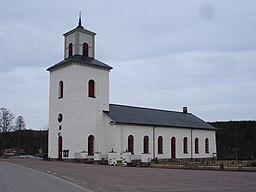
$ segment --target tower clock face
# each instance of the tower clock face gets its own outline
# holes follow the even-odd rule
[[[58,115],[58,122],[62,122],[63,116],[61,113]]]

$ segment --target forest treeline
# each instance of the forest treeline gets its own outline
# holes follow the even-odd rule
[[[227,121],[225,122],[211,122],[210,124],[217,128],[216,136],[218,159],[252,159],[256,158],[256,121]],[[0,148],[3,152],[3,134],[5,139],[5,149],[11,148],[20,149],[21,153],[34,155],[39,153],[39,152],[43,153],[47,158],[48,142],[48,131],[46,130],[41,131],[31,130],[18,130],[5,133],[0,133]]]
[[[47,155],[48,151],[48,130],[18,130],[16,131],[8,132],[4,134],[0,132],[0,151],[3,155],[4,149],[9,149],[9,150],[14,151],[18,154],[24,155],[26,154],[33,155],[40,154],[40,156]],[[5,145],[3,142],[4,142],[5,139]],[[4,148],[4,144],[5,146],[5,148]]]
[[[218,159],[245,159],[249,160],[253,159],[253,161],[256,157],[256,121],[227,121],[225,122],[215,122],[209,123],[212,125],[217,128],[216,135],[216,136]]]

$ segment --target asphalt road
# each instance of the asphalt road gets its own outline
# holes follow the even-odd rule
[[[75,163],[52,161],[33,160],[27,159],[12,159],[2,160],[0,159],[0,192],[2,192],[1,187],[4,185],[7,190],[3,190],[3,192],[8,192],[8,187],[10,185],[17,185],[17,187],[24,187],[29,189],[31,184],[34,188],[33,192],[47,191],[51,192],[50,187],[60,187],[54,190],[57,191],[77,191],[82,190],[69,183],[64,182],[55,178],[58,177],[81,186],[95,192],[118,192],[122,191],[127,192],[139,192],[143,191],[150,192],[256,192],[256,172],[215,171],[195,170],[171,169],[144,168],[124,167]],[[39,171],[32,171],[29,169],[14,166],[10,164],[2,163],[1,161],[6,161],[34,169]],[[55,176],[47,178],[46,174]],[[44,173],[43,176],[37,172],[40,171]],[[10,191],[23,191],[21,190],[9,190]],[[10,170],[10,173],[4,174]]]
[[[89,192],[89,191],[75,184],[59,178],[52,175],[35,170],[27,168],[17,165],[5,162],[0,162],[0,191],[3,192],[16,192],[14,191],[21,192]]]

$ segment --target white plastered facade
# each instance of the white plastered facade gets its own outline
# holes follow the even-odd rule
[[[143,154],[143,140],[145,136],[149,136],[149,152],[152,159],[156,158],[162,159],[166,159],[171,158],[171,138],[174,137],[176,142],[175,143],[175,158],[179,159],[192,158],[213,158],[216,152],[216,145],[215,130],[204,130],[185,128],[165,127],[155,126],[135,125],[109,124],[107,130],[107,147],[110,152],[113,147],[114,152],[115,150],[121,156],[122,152],[127,151],[128,147],[128,138],[130,134],[134,137],[134,154],[137,155]],[[160,135],[163,139],[163,152],[158,154],[158,139]],[[184,153],[183,147],[183,140],[185,137],[188,139],[187,148],[187,153]],[[198,138],[199,142],[199,151],[197,154],[195,151],[195,139]],[[209,142],[208,144],[209,150],[207,153],[205,150],[205,140],[207,137]]]

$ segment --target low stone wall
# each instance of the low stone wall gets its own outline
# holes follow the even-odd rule
[[[164,168],[171,168],[192,169],[213,170],[218,170],[247,171],[256,171],[256,160],[226,160],[206,159],[173,159],[157,159],[157,162],[156,160],[151,162],[151,167]]]

